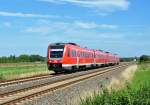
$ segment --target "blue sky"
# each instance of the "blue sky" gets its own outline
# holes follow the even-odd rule
[[[58,42],[74,42],[82,46],[85,46],[90,48],[99,49],[112,52],[117,54],[122,57],[137,56],[144,54],[150,54],[150,13],[149,15],[150,5],[149,7],[150,1],[148,0],[10,0],[0,0],[0,56],[18,55],[23,54],[39,54],[43,56],[46,56],[47,47],[49,43]]]

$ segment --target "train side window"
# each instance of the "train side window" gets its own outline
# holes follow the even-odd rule
[[[80,54],[82,59],[83,56],[82,52],[82,50]]]
[[[80,56],[80,52],[78,50],[77,55],[79,58]]]
[[[73,58],[74,56],[74,51],[72,49],[71,54]]]
[[[76,50],[74,50],[75,56],[76,58],[77,55]]]
[[[74,50],[72,50],[72,57],[74,57]]]
[[[76,57],[76,55],[77,55],[75,50],[72,50],[72,57]]]
[[[82,56],[84,59],[84,52],[82,52]]]
[[[68,48],[68,57],[70,57],[70,48]]]
[[[73,57],[75,57],[75,50],[73,50]]]
[[[82,57],[81,52],[79,52],[79,57]]]

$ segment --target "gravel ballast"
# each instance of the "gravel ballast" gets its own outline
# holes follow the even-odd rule
[[[35,98],[26,102],[25,102],[21,104],[28,105],[78,105],[80,103],[81,99],[93,94],[98,92],[103,89],[101,88],[107,87],[110,83],[112,79],[112,78],[116,77],[115,78],[119,77],[121,73],[124,70],[117,70],[112,72],[106,73],[103,75],[101,75],[87,79],[78,83],[76,83],[72,85],[62,88],[58,90],[52,91],[41,96]]]

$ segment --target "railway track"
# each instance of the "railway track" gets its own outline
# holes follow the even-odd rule
[[[38,80],[48,78],[56,76],[52,74],[42,74],[44,75],[40,75],[29,77],[24,78],[9,80],[1,81],[0,83],[0,87],[2,87],[16,84],[27,82],[35,80]]]
[[[0,96],[3,96],[5,94],[9,95],[11,92],[11,94],[21,91],[28,90],[32,88],[35,88],[39,86],[46,85],[49,83],[53,83],[66,78],[71,77],[75,77],[77,76],[86,74],[86,72],[92,73],[93,72],[97,70],[100,71],[98,70],[103,70],[108,69],[113,67],[109,66],[110,67],[107,67],[96,69],[84,71],[77,72],[69,74],[61,74],[55,75],[43,76],[43,75],[39,77],[26,78],[19,80],[17,79],[16,81],[12,80],[14,81],[9,81],[7,86],[7,82],[5,82],[3,86],[2,84],[0,87]]]
[[[29,77],[17,79],[8,80],[0,81],[0,87],[4,87],[12,85],[23,84],[21,83],[30,82],[31,81],[44,79],[58,76],[63,75],[61,74],[57,74],[57,75],[53,73],[54,74],[46,74],[40,75]],[[111,67],[104,67],[106,68],[101,68],[103,69],[107,69]]]
[[[116,66],[109,68],[103,68],[103,70],[99,70],[99,69],[93,71],[87,72],[84,74],[76,76],[65,78],[57,81],[49,82],[45,84],[41,84],[36,86],[31,87],[18,90],[9,92],[8,93],[0,94],[0,104],[5,105],[13,105],[20,102],[36,97],[51,91],[54,90],[65,87],[66,86],[79,82],[84,80],[98,75],[102,75],[106,73],[111,72],[115,70],[118,70],[126,68],[129,64],[125,64],[123,65]]]

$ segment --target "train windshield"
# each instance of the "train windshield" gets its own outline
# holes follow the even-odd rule
[[[51,46],[50,54],[50,58],[62,58],[63,54],[64,46]]]

